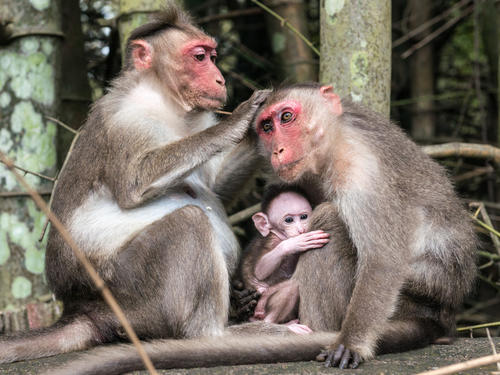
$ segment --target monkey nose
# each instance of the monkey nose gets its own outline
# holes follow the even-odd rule
[[[216,83],[222,86],[226,85],[225,84],[225,79],[221,76],[217,78],[216,79]]]
[[[278,155],[283,153],[285,149],[282,147],[281,147],[276,150],[274,152],[275,155]]]

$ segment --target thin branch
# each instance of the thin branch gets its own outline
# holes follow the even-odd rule
[[[219,110],[215,110],[214,112],[220,114],[226,115],[230,115],[233,113],[231,112]]]
[[[487,337],[489,342],[492,349],[493,354],[496,355],[497,355],[497,351],[496,350],[495,345],[491,337],[490,332],[488,328],[486,328]],[[497,362],[497,369],[500,370],[500,362]]]
[[[6,198],[25,197],[30,196],[30,194],[26,192],[12,192],[8,191],[10,192],[0,192],[0,198]],[[45,190],[43,191],[37,191],[37,194],[42,195],[40,196],[46,195],[50,195],[52,194],[52,190]]]
[[[35,172],[27,170],[21,167],[14,164],[12,164],[12,167],[17,169],[25,173],[25,174],[29,174],[34,175],[43,179],[45,179],[52,182],[55,182],[56,180],[55,178],[51,177]],[[0,161],[4,164],[5,164],[1,159]]]
[[[403,36],[393,42],[392,48],[395,48],[402,44],[413,37],[424,31],[438,22],[442,20],[459,8],[467,4],[473,0],[462,0],[445,11],[437,16],[431,19],[420,25]]]
[[[78,135],[78,131],[77,131],[61,121],[53,117],[49,116],[46,116],[44,117],[51,121],[52,121],[69,131],[76,135],[77,133]]]
[[[471,215],[472,219],[477,222],[480,226],[486,229],[497,236],[500,237],[500,232],[499,232],[492,227],[488,225],[482,221]]]
[[[467,331],[469,330],[485,328],[491,327],[495,327],[500,326],[500,322],[492,322],[490,323],[480,324],[478,325],[468,326],[457,328],[457,332]]]
[[[496,354],[498,355],[493,355],[482,357],[475,359],[452,365],[443,367],[438,369],[424,372],[417,374],[418,375],[446,375],[453,374],[474,368],[475,368],[495,363],[500,361],[500,354]]]
[[[455,182],[459,182],[470,179],[476,177],[483,176],[481,175],[489,174],[494,172],[494,168],[490,166],[486,166],[488,167],[480,167],[475,169],[471,171],[466,172],[460,175],[454,176],[453,179]]]
[[[48,206],[39,194],[37,194],[27,182],[15,169],[13,162],[9,159],[0,151],[0,159],[13,174],[18,181],[27,191],[32,197],[36,204],[47,216],[50,220],[52,224],[59,232],[65,241],[71,248],[88,273],[97,288],[101,293],[105,301],[116,315],[130,339],[138,351],[140,356],[149,372],[154,375],[158,375],[150,359],[141,344],[137,336],[122,310],[106,285],[102,279],[73,239],[68,231],[61,222],[50,210]]]
[[[474,5],[471,6],[464,10],[464,12],[455,18],[450,20],[423,39],[401,54],[401,59],[406,59],[416,51],[421,48],[428,44],[441,34],[450,28],[463,18],[471,14],[474,8]]]
[[[456,142],[451,143],[426,146],[422,147],[422,150],[427,154],[433,157],[437,157],[460,156],[473,158],[492,159],[495,163],[500,164],[500,148],[497,148],[490,145],[480,144],[472,144]]]
[[[279,20],[281,23],[282,27],[286,26],[301,39],[315,52],[317,56],[320,56],[320,51],[298,30],[284,18],[278,14],[268,7],[257,0],[250,0],[254,3]]]
[[[239,212],[234,214],[229,217],[229,223],[232,225],[236,224],[249,218],[261,209],[261,205],[262,204],[258,203]]]
[[[472,207],[476,206],[479,210],[482,218],[485,223],[486,224],[491,228],[493,228],[493,225],[484,204],[481,202],[477,202],[475,203],[471,203],[470,206]],[[490,231],[490,236],[491,238],[498,255],[500,255],[500,238]]]
[[[261,89],[261,87],[258,87],[258,85],[242,75],[227,69],[225,69],[222,65],[218,67],[225,73],[228,74],[233,78],[239,81],[245,86],[250,89],[254,91]]]

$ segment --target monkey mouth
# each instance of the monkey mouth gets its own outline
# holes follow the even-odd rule
[[[276,172],[280,178],[282,178],[286,180],[291,180],[295,179],[298,175],[300,171],[299,169],[300,165],[299,165],[303,160],[303,158],[301,158],[297,160],[286,164],[280,165]]]

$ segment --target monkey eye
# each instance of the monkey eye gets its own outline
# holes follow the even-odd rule
[[[212,62],[213,63],[217,62],[216,61],[217,56],[216,54],[212,54],[211,56],[210,54],[210,59]]]
[[[204,52],[203,54],[199,53],[199,54],[194,55],[195,59],[197,59],[199,61],[203,61],[205,57],[205,56]]]
[[[301,220],[306,220],[308,217],[308,215],[306,214],[302,214],[300,217]]]
[[[292,120],[293,114],[291,112],[287,111],[281,115],[281,121],[282,123],[286,123]]]
[[[268,132],[272,131],[273,127],[271,120],[267,119],[268,120],[264,120],[261,122],[261,126],[262,130],[266,133],[270,133]]]
[[[294,219],[293,221],[293,217],[287,217],[283,220],[288,224],[293,223]]]

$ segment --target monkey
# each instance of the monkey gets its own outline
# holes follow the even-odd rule
[[[261,203],[261,211],[254,214],[252,219],[260,235],[254,238],[245,251],[242,263],[241,275],[247,289],[254,289],[261,293],[253,318],[275,323],[289,323],[295,333],[311,332],[309,328],[301,325],[297,325],[298,293],[298,285],[290,279],[294,271],[300,254],[307,250],[319,248],[329,241],[329,234],[320,230],[312,232],[308,231],[308,226],[312,211],[312,207],[304,191],[297,186],[278,184],[274,184],[267,187]]]
[[[162,346],[167,353],[175,353],[173,367],[195,366],[200,363],[200,353],[175,340],[201,340],[196,348],[206,345],[204,359],[209,364],[217,360],[223,363],[228,360],[213,355],[230,344],[232,361],[244,363],[261,360],[274,361],[278,358],[307,359],[333,338],[331,334],[319,334],[300,339],[282,337],[281,355],[273,350],[279,337],[248,340],[237,335],[292,334],[288,328],[261,321],[228,328],[229,280],[235,269],[239,254],[239,244],[228,222],[224,206],[245,183],[259,161],[256,145],[257,138],[249,130],[255,112],[270,91],[259,91],[235,109],[232,115],[217,121],[212,111],[224,105],[226,98],[225,81],[216,64],[216,41],[194,25],[187,14],[172,4],[150,22],[135,29],[127,42],[123,68],[105,95],[94,103],[55,186],[51,208],[100,275],[118,302],[139,338],[143,340],[168,339]],[[0,363],[37,358],[94,347],[101,344],[128,340],[122,327],[59,233],[51,228],[46,251],[46,276],[51,289],[64,306],[61,319],[49,328],[0,338]],[[87,370],[79,364],[72,368],[70,362],[69,375]],[[128,363],[111,363],[117,373]],[[111,346],[111,351],[118,355],[122,349]],[[147,347],[154,352],[157,344],[153,342]],[[97,371],[113,373],[105,366]],[[179,346],[185,348],[184,356],[179,353]],[[134,366],[143,367],[139,360]],[[113,354],[105,359],[113,361]]]
[[[339,336],[317,355],[327,366],[354,367],[380,353],[407,350],[428,345],[441,336],[453,336],[456,311],[473,286],[476,272],[475,253],[477,242],[472,225],[443,168],[429,157],[394,124],[379,114],[336,94],[332,86],[310,83],[280,88],[273,91],[258,111],[254,126],[260,140],[260,149],[279,178],[288,183],[319,186],[326,202],[316,208],[311,230],[320,228],[335,235],[335,241],[330,241],[323,248],[301,254],[292,279],[299,285],[299,320],[313,330],[337,331]]]

